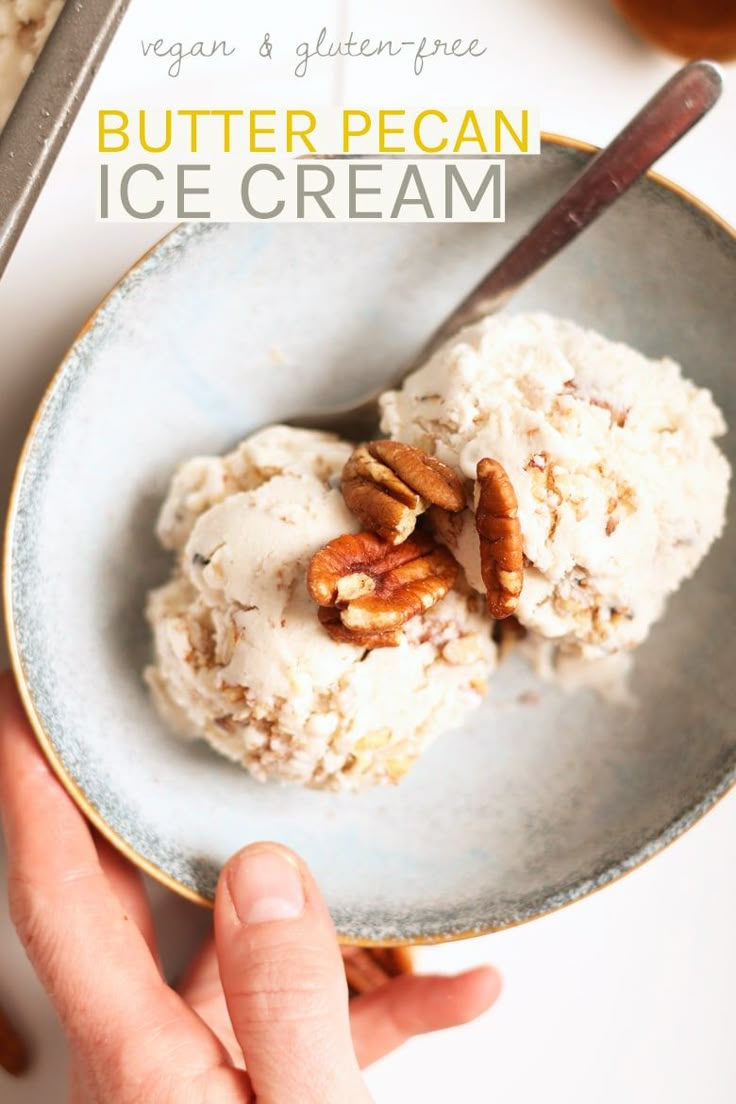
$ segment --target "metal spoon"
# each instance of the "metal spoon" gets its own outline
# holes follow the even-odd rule
[[[441,325],[411,364],[367,399],[354,406],[294,418],[291,424],[303,427],[331,431],[349,439],[360,440],[375,435],[378,421],[377,396],[388,388],[398,386],[408,374],[426,360],[436,347],[463,326],[500,309],[514,293],[609,207],[710,110],[720,97],[723,76],[714,64],[701,60],[685,65],[663,86],[608,146],[595,156],[568,189],[527,233],[491,270]]]

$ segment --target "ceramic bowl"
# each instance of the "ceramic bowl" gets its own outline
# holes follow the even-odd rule
[[[633,683],[639,708],[624,711],[584,691],[571,695],[538,686],[539,704],[518,704],[533,680],[520,663],[507,666],[490,699],[462,730],[438,740],[400,786],[353,796],[260,785],[202,744],[180,743],[158,720],[141,677],[151,647],[143,613],[146,590],[165,579],[171,565],[152,535],[157,511],[176,464],[194,454],[223,452],[255,428],[319,406],[345,403],[387,380],[488,267],[573,178],[590,155],[589,148],[558,139],[545,142],[541,157],[509,158],[506,225],[189,225],[177,229],[125,276],[90,321],[61,365],[34,421],[17,474],[7,530],[6,607],[14,665],[40,742],[65,785],[95,824],[133,861],[186,897],[209,903],[222,862],[249,841],[278,838],[306,856],[322,887],[342,938],[362,942],[443,940],[513,925],[580,898],[651,856],[696,820],[733,782],[736,770],[735,528],[732,524],[637,655]],[[695,381],[712,389],[731,424],[736,424],[733,370],[736,243],[732,231],[699,204],[659,178],[644,180],[517,297],[512,309],[542,308],[630,343],[651,355],[672,354]]]

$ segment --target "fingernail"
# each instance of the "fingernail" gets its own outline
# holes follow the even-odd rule
[[[287,854],[274,849],[245,850],[227,871],[227,884],[233,904],[241,922],[248,925],[296,918],[302,914],[305,902],[302,879],[298,867]]]

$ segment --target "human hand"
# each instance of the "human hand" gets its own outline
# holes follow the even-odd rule
[[[359,1069],[402,1044],[409,1036],[466,1022],[490,1007],[500,990],[497,973],[485,967],[455,977],[403,976],[349,1003],[344,969],[329,914],[309,871],[295,855],[274,844],[255,844],[236,855],[223,870],[216,894],[214,933],[194,961],[177,992],[163,980],[158,962],[151,915],[138,872],[90,828],[45,762],[29,728],[10,677],[0,676],[0,803],[10,862],[8,890],[12,917],[32,963],[55,1006],[69,1040],[71,1052],[71,1104],[249,1104],[359,1104],[370,1100]]]

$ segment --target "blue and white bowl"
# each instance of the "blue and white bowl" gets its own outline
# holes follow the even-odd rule
[[[733,523],[637,655],[633,684],[640,708],[623,711],[585,691],[569,696],[547,686],[537,706],[515,704],[533,678],[514,662],[501,670],[489,700],[463,730],[439,739],[399,787],[352,796],[260,785],[204,746],[173,738],[156,716],[141,676],[151,646],[143,614],[145,593],[171,570],[152,533],[158,508],[175,465],[194,454],[224,451],[255,428],[317,407],[346,403],[388,379],[490,265],[571,180],[591,154],[587,147],[559,139],[545,141],[541,157],[508,159],[507,224],[189,225],[176,230],[126,275],[91,319],[60,367],[33,424],[20,462],[8,521],[5,576],[7,622],[15,668],[39,741],[64,784],[93,822],[133,861],[186,897],[209,903],[221,864],[240,846],[261,838],[280,839],[311,863],[344,940],[366,942],[444,940],[513,925],[575,900],[647,859],[699,818],[736,778],[735,530]],[[734,377],[736,242],[732,231],[698,203],[659,178],[643,181],[516,299],[513,309],[542,309],[577,320],[654,355],[671,354],[697,383],[711,388],[730,422],[736,424]]]

